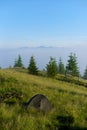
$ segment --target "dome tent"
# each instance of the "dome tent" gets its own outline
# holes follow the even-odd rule
[[[34,96],[26,103],[26,105],[28,108],[33,107],[39,110],[47,112],[46,111],[52,110],[51,109],[51,104],[49,100],[48,101],[47,97],[41,94],[38,94]]]

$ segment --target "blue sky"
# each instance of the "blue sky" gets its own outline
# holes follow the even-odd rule
[[[86,45],[87,39],[87,0],[0,0],[0,48],[9,47],[14,47],[33,46],[69,46],[73,45],[74,46],[79,44],[82,45]]]

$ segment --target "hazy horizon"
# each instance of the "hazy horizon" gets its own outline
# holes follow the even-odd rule
[[[77,48],[85,46],[86,48],[87,46],[87,44],[86,43],[80,44],[82,43],[77,43],[79,44],[74,44],[76,45],[72,44],[66,45],[68,44],[64,45],[59,45],[61,46],[56,45],[58,46],[52,45],[53,46],[49,45],[43,45],[42,43],[42,45],[28,46],[29,45],[25,46],[27,45],[19,46],[12,46],[14,47],[10,46],[6,47],[7,46],[0,47],[0,49],[11,49],[24,48],[41,48],[39,47],[44,48],[57,48],[55,47],[59,48],[64,47],[70,47],[68,48],[73,47],[75,48],[76,46],[76,48],[79,47]]]
[[[87,65],[86,57],[87,53],[87,46],[85,47],[86,46],[81,46],[77,47],[73,46],[75,47],[35,47],[29,48],[25,47],[9,49],[8,48],[0,49],[0,66],[3,68],[8,68],[9,66],[13,66],[14,64],[15,59],[17,59],[19,54],[21,55],[23,62],[26,68],[27,66],[28,68],[29,60],[32,55],[36,57],[35,58],[38,68],[41,70],[45,69],[46,65],[49,61],[50,57],[51,56],[57,60],[58,63],[60,57],[61,57],[64,64],[65,65],[66,65],[68,58],[71,52],[76,54],[77,58],[78,65],[80,70],[81,74],[83,74],[84,70]]]

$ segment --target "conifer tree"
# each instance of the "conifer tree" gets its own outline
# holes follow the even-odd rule
[[[30,74],[37,75],[38,73],[38,68],[37,68],[34,56],[31,56],[29,63],[28,69]]]
[[[50,56],[50,61],[49,62],[46,66],[47,74],[48,77],[55,77],[58,72],[58,67],[55,59],[51,57]]]
[[[84,72],[83,78],[87,80],[87,65]]]
[[[62,62],[62,60],[60,56],[58,67],[58,73],[61,74],[65,74],[65,70],[64,65]]]
[[[79,76],[79,70],[77,60],[77,58],[75,54],[71,53],[69,57],[69,60],[66,62],[68,62],[66,68],[66,73],[71,74],[73,76]]]
[[[23,62],[22,64],[22,59],[20,55],[18,55],[18,59],[16,61],[15,59],[14,67],[24,67]]]

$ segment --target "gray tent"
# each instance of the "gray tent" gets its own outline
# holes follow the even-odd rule
[[[52,110],[51,109],[51,105],[49,101],[46,96],[45,96],[41,94],[38,94],[34,96],[26,103],[28,104],[26,104],[28,108],[32,106],[33,107],[39,110],[47,112],[46,111]]]

